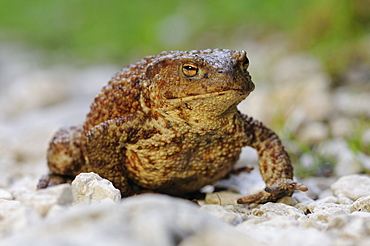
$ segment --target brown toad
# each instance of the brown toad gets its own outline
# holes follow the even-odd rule
[[[147,190],[175,195],[193,192],[226,176],[233,171],[242,147],[250,146],[256,149],[259,155],[260,172],[266,184],[265,190],[253,195],[239,199],[238,203],[263,203],[276,200],[284,196],[292,194],[295,189],[306,190],[304,186],[292,181],[292,167],[288,156],[276,134],[261,123],[239,112],[236,107],[255,87],[247,70],[249,62],[245,51],[237,51],[222,49],[213,50],[173,51],[147,57],[135,64],[132,64],[118,72],[92,103],[90,112],[83,126],[61,128],[55,135],[50,144],[47,155],[50,173],[41,178],[38,189],[69,181],[82,172],[94,172],[112,181],[115,187],[121,190],[122,196],[129,196]]]

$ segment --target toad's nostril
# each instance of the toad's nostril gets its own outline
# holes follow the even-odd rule
[[[246,58],[245,59],[242,64],[243,65],[241,65],[243,70],[244,70],[246,73],[249,66],[249,60],[250,59]]]

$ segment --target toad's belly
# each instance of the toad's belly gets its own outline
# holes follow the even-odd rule
[[[129,179],[141,187],[163,193],[174,194],[181,194],[196,191],[206,185],[211,184],[227,175],[233,168],[240,155],[241,146],[236,146],[232,144],[221,144],[216,141],[212,144],[208,143],[204,145],[198,144],[191,148],[184,149],[174,144],[169,144],[159,147],[155,147],[135,149],[128,148],[126,152],[126,165]]]

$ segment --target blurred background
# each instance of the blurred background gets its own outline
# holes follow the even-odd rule
[[[61,0],[47,1],[43,0],[23,1],[2,1],[0,12],[0,167],[2,175],[0,186],[6,187],[17,182],[24,182],[33,186],[38,176],[46,171],[45,154],[51,135],[61,126],[82,123],[94,96],[120,68],[149,55],[153,55],[165,50],[184,50],[214,48],[245,49],[251,62],[250,70],[257,89],[240,106],[240,110],[262,121],[279,134],[294,162],[296,176],[301,177],[319,176],[333,177],[354,173],[370,173],[370,0],[250,1],[246,0],[178,1],[165,0],[149,1],[140,0],[136,1],[108,0],[103,1]]]

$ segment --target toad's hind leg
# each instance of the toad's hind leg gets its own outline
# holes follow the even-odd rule
[[[63,183],[70,183],[76,175],[84,170],[80,170],[85,166],[81,148],[82,144],[82,127],[77,127],[74,126],[70,127],[61,128],[54,136],[54,137],[50,143],[49,148],[47,152],[47,156],[48,166],[50,170],[48,174],[42,176],[37,186],[38,189],[40,189],[56,185]]]
[[[128,125],[133,122],[128,121],[124,118],[122,119],[116,119],[107,121],[93,127],[89,131],[86,136],[83,149],[86,165],[89,166],[90,170],[111,181],[115,187],[120,190],[123,197],[133,195],[132,190],[127,178],[127,175],[124,143],[126,142],[128,135],[134,134],[134,130],[131,130],[128,134],[119,127],[125,122]]]

